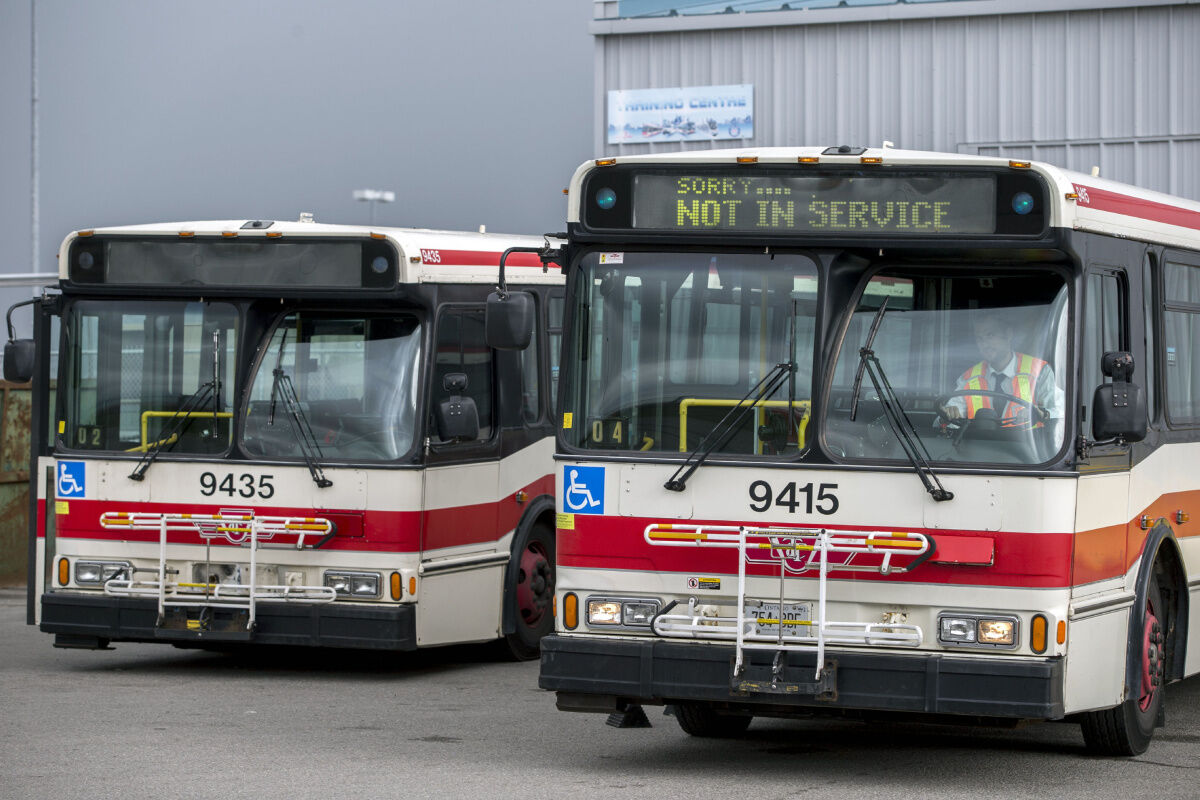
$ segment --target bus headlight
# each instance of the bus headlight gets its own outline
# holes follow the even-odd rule
[[[131,563],[122,561],[76,561],[75,566],[75,583],[82,585],[101,585],[109,580],[120,577],[125,578],[131,577],[132,569]]]
[[[592,597],[587,600],[587,624],[591,626],[649,627],[654,617],[658,612],[660,603],[656,600],[646,599]]]
[[[1000,617],[959,614],[941,614],[938,618],[938,640],[943,644],[965,646],[1005,648],[1016,647],[1018,622],[1015,617]]]
[[[379,573],[334,571],[326,571],[324,575],[324,585],[333,589],[339,597],[351,597],[363,599],[371,599],[378,598],[380,594],[381,577]]]

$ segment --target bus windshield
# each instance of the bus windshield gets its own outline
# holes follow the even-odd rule
[[[336,312],[294,312],[286,315],[274,329],[251,385],[242,444],[253,457],[302,457],[307,442],[315,442],[316,459],[395,460],[409,451],[414,438],[421,325],[412,314],[371,314]]]
[[[816,263],[803,255],[696,252],[612,252],[585,254],[576,275],[573,338],[564,351],[565,363],[574,364],[560,431],[570,446],[591,449],[685,453],[715,445],[713,452],[748,455],[794,455],[805,446],[804,431],[810,414],[817,283]],[[734,409],[750,391],[760,402],[743,412]],[[728,413],[729,433],[707,438]]]
[[[65,357],[62,375],[63,415],[59,433],[62,446],[84,450],[144,452],[155,445],[169,452],[213,454],[227,451],[230,440],[238,314],[233,304],[167,300],[143,301],[123,299],[112,301],[81,301],[73,304],[65,318],[64,343]]]
[[[905,459],[902,445],[881,404],[882,391],[865,377],[856,392],[855,381],[870,328],[878,320],[879,326],[870,348],[876,362],[931,461],[1032,465],[1049,461],[1063,444],[1067,366],[1067,286],[1058,272],[957,271],[906,267],[881,270],[867,282],[850,319],[837,358],[823,431],[824,446],[835,456],[852,460]]]

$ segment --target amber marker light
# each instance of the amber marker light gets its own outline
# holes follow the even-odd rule
[[[860,163],[865,164],[883,164],[883,158],[876,156],[862,156],[860,159]]]
[[[1079,197],[1078,193],[1074,192],[1067,192],[1064,196],[1066,200],[1077,201]]]
[[[391,598],[397,601],[401,599],[402,593],[402,583],[401,576],[397,571],[390,574],[390,588]]]
[[[579,618],[579,609],[578,598],[575,593],[567,593],[564,597],[564,601],[563,614],[562,618],[564,627],[569,630],[573,630],[578,626]]]
[[[1008,165],[1012,168],[1017,169],[1027,169],[1031,168],[1031,162],[1027,161],[1014,160],[1010,160]]]
[[[58,562],[58,580],[61,586],[66,586],[69,582],[69,562],[67,558],[60,558]]]
[[[1037,614],[1031,619],[1030,634],[1030,649],[1036,654],[1041,654],[1045,652],[1047,647],[1047,633],[1048,623],[1045,615]]]
[[[194,237],[195,233],[192,231],[179,231],[178,236],[182,238],[189,238]]]
[[[1059,645],[1065,644],[1066,634],[1066,624],[1065,620],[1060,620],[1057,625],[1057,631],[1056,640]]]
[[[814,156],[801,156],[797,158],[798,163],[805,164],[815,164],[819,163],[819,158]]]
[[[281,238],[283,235],[283,233],[278,231],[270,232],[270,231],[264,235],[268,238]]]
[[[415,595],[417,586],[417,580],[415,576],[409,577],[408,586],[408,591],[410,595]]]
[[[736,159],[736,163],[743,164],[753,164],[758,162],[758,157],[754,156],[737,156]]]
[[[386,235],[381,233],[372,232],[369,235],[371,239],[381,240],[386,238]]]
[[[595,165],[598,167],[605,167],[612,166],[616,164],[616,159],[610,159],[599,159],[595,160]]]
[[[224,231],[221,235],[225,238],[235,238],[239,235],[237,232],[229,231]]]
[[[77,232],[77,236],[82,238],[89,237],[94,235],[94,230],[85,230]]]

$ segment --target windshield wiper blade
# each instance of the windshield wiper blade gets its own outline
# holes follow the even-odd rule
[[[855,418],[862,374],[864,370],[872,382],[889,426],[925,488],[936,502],[952,500],[955,494],[945,489],[929,463],[930,457],[925,445],[889,381],[871,346],[886,307],[886,298],[876,315],[866,342],[860,350],[860,363],[852,401],[851,420]]]
[[[165,447],[176,442],[194,416],[194,412],[206,402],[211,394],[215,406],[219,388],[219,381],[201,384],[168,420],[164,433],[156,442],[147,446],[145,452],[133,471],[128,477],[133,480],[140,481],[144,479],[145,474]],[[214,425],[214,437],[218,434]]]
[[[300,404],[290,377],[281,367],[277,366],[273,372],[273,379],[271,409],[268,425],[274,425],[274,407],[277,398],[282,399],[283,404],[291,419],[291,427],[313,481],[320,489],[332,486],[332,481],[326,477],[318,460],[323,454],[303,408]]]
[[[794,362],[783,362],[776,365],[763,376],[716,424],[664,485],[666,489],[678,492],[683,491],[689,478],[718,446],[723,446],[736,430],[748,410],[755,408],[765,398],[771,396],[796,369]],[[705,446],[711,439],[711,445]],[[757,396],[751,399],[757,392]]]

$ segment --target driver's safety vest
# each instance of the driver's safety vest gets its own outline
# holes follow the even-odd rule
[[[1047,366],[1047,362],[1019,352],[1016,356],[1017,373],[1010,378],[1002,378],[994,387],[989,379],[992,372],[985,362],[979,362],[966,371],[959,379],[964,385],[964,390],[985,390],[1000,391],[1025,401],[1029,406],[1007,401],[1001,418],[1003,422],[1011,423],[1027,421],[1033,403],[1036,383],[1042,369]],[[1001,400],[991,395],[968,395],[964,396],[967,418],[972,419],[980,409],[993,409],[993,400]],[[1042,426],[1040,421],[1034,427]]]

